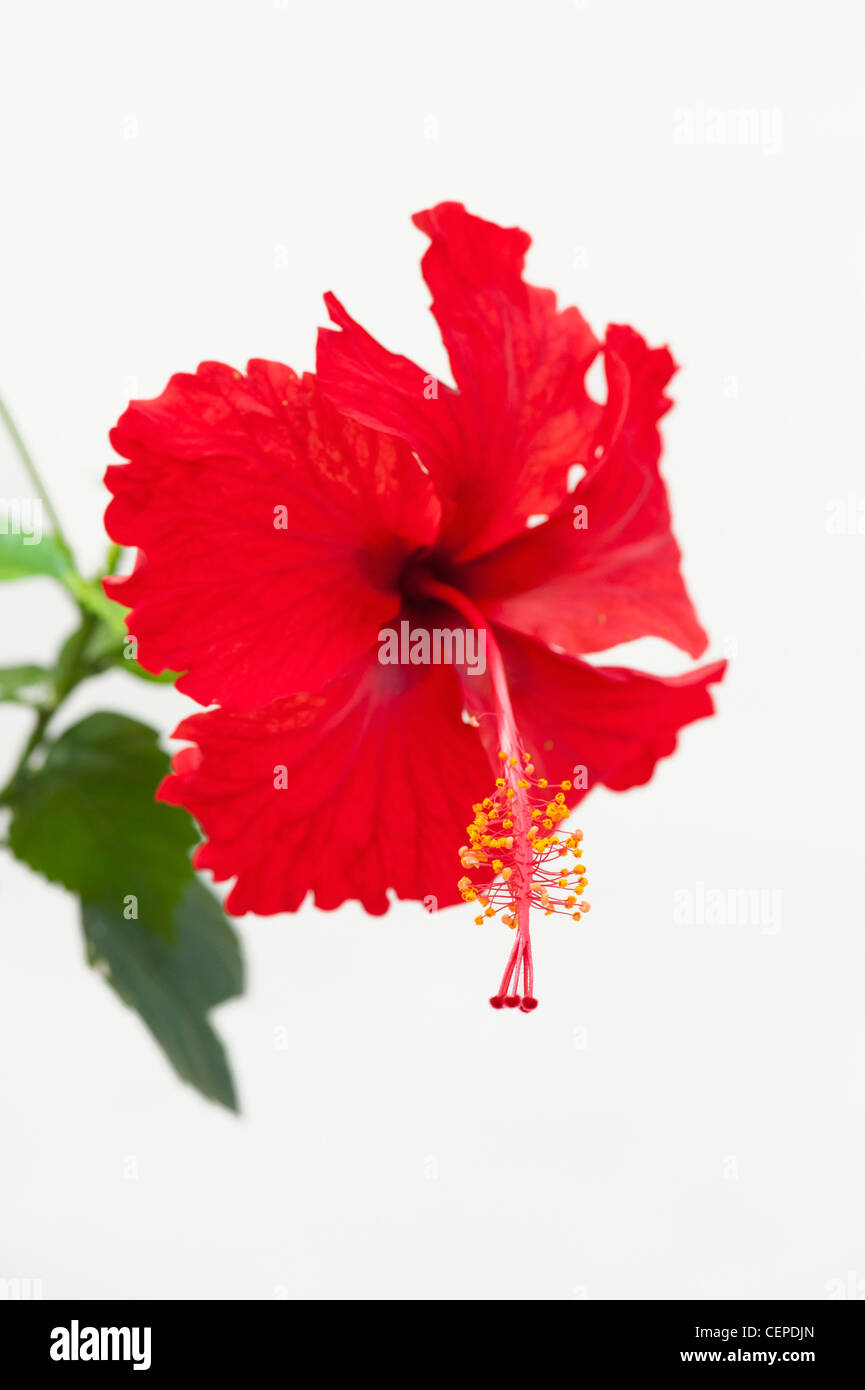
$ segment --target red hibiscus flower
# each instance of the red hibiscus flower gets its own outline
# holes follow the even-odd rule
[[[559,310],[553,293],[524,283],[525,232],[497,227],[448,202],[413,219],[431,241],[422,265],[456,384],[451,388],[378,344],[328,295],[333,329],[320,331],[315,376],[252,360],[245,375],[214,362],[173,378],[160,398],[130,404],[110,438],[127,463],[109,468],[107,527],[115,542],[139,548],[132,575],[105,581],[108,593],[133,609],[128,620],[144,667],[185,671],[177,686],[212,710],[184,719],[175,736],[188,742],[158,795],[191,811],[207,836],[194,861],[219,879],[237,878],[226,904],[232,913],[295,911],[310,891],[325,910],[354,897],[373,915],[387,911],[388,892],[445,906],[461,899],[477,904],[479,922],[499,913],[514,933],[511,957],[493,1004],[534,1008],[529,910],[587,912],[580,832],[559,828],[587,789],[599,782],[619,791],[648,780],[658,759],[673,752],[680,727],[713,712],[708,687],[723,674],[720,662],[671,680],[586,662],[580,657],[643,635],[661,636],[696,657],[707,643],[683,583],[659,461],[672,358],[627,327],[611,327],[601,343],[575,308]],[[384,633],[422,639],[394,665],[381,660]],[[603,354],[608,400],[600,405],[586,392],[586,371]],[[426,640],[445,632],[456,642],[454,660],[437,659]]]

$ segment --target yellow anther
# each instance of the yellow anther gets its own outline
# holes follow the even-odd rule
[[[583,887],[588,883],[580,853],[583,831],[568,831],[563,837],[552,831],[571,814],[564,794],[573,784],[569,780],[553,786],[550,800],[543,803],[533,790],[550,786],[547,778],[528,780],[534,768],[525,756],[499,751],[500,762],[506,763],[491,795],[473,805],[474,822],[467,828],[468,844],[461,846],[457,855],[464,870],[486,866],[497,879],[496,884],[475,886],[468,875],[457,881],[462,900],[477,903],[483,914],[473,919],[479,924],[500,914],[504,924],[513,930],[518,924],[517,901],[526,881],[513,863],[514,845],[523,838],[513,833],[515,824],[521,824],[527,813],[532,817],[524,835],[530,847],[529,859],[539,877],[531,881],[525,904],[533,903],[549,917],[555,911],[566,911],[578,922],[587,907],[582,900]],[[569,869],[570,854],[577,863]],[[517,799],[517,808],[508,804]]]
[[[484,921],[483,915],[478,915],[474,920],[476,925],[482,925]]]
[[[498,759],[503,761],[507,759],[507,754],[503,750],[499,750],[497,754]]]

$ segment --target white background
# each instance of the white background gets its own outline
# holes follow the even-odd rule
[[[692,727],[649,785],[622,796],[599,791],[582,808],[594,912],[580,927],[552,918],[537,929],[538,1013],[496,1015],[486,1006],[509,944],[500,928],[475,929],[468,908],[431,917],[407,904],[374,921],[355,909],[241,922],[250,992],[217,1014],[239,1077],[244,1117],[232,1118],[178,1083],[139,1022],[85,966],[72,899],[3,857],[0,873],[0,1015],[3,1027],[0,1276],[41,1278],[44,1295],[200,1297],[827,1298],[863,1281],[862,581],[865,534],[828,532],[833,498],[865,505],[861,437],[863,282],[863,10],[856,0],[657,0],[281,3],[265,0],[5,4],[2,8],[0,380],[87,567],[100,564],[108,430],[130,397],[157,395],[170,373],[211,357],[239,365],[256,354],[311,368],[321,292],[331,288],[381,341],[447,374],[417,263],[425,243],[408,215],[445,197],[533,234],[529,276],[582,308],[595,327],[627,320],[680,360],[665,460],[688,582],[717,654],[733,658],[716,719]],[[47,580],[0,592],[3,661],[48,660],[74,615]],[[780,893],[776,921],[687,927],[674,921],[674,894],[701,884]],[[116,706],[171,731],[191,703],[118,673],[77,694],[63,720]],[[723,145],[676,140],[713,110],[764,112],[754,139]],[[616,656],[661,672],[685,669],[683,657],[646,641]],[[3,774],[29,726],[25,712],[3,708]],[[5,440],[0,445],[4,496],[28,492]]]

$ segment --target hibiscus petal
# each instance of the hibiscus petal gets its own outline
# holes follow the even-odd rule
[[[388,887],[404,899],[434,898],[440,908],[459,900],[457,847],[465,840],[467,814],[473,801],[487,792],[491,771],[475,731],[462,722],[460,686],[453,671],[443,667],[382,666],[375,660],[316,694],[294,696],[247,715],[218,710],[192,716],[181,724],[174,735],[197,745],[178,754],[159,794],[161,800],[184,806],[199,820],[208,841],[197,850],[195,865],[212,870],[217,881],[238,876],[226,905],[232,913],[295,911],[310,891],[319,907],[331,910],[347,899],[358,899],[370,914],[386,912]]]
[[[405,441],[423,462],[434,481],[443,506],[445,525],[454,512],[452,473],[464,453],[458,417],[458,398],[455,392],[408,359],[388,351],[351,318],[333,294],[323,296],[331,318],[341,331],[322,329],[318,330],[316,372],[319,386],[340,411],[371,428],[390,432]]]
[[[138,563],[131,577],[106,580],[108,595],[132,608],[128,629],[137,636],[139,661],[149,670],[174,669],[188,672],[177,685],[202,703],[253,709],[291,692],[317,689],[371,648],[379,628],[398,608],[397,581],[409,553],[434,541],[441,511],[430,481],[403,443],[339,416],[307,376],[301,379],[281,364],[252,361],[246,377],[220,364],[203,364],[195,375],[175,375],[159,399],[132,403],[110,436],[115,449],[132,462],[110,467],[105,480],[114,497],[106,513],[106,528],[117,543],[139,547]]]
[[[548,521],[465,568],[455,579],[493,621],[578,654],[599,651],[646,634],[664,638],[695,657],[705,649],[707,643],[680,573],[681,553],[672,533],[669,503],[659,469],[661,441],[657,423],[672,403],[663,392],[676,367],[667,348],[651,349],[632,328],[610,327],[607,337],[609,374],[626,370],[629,382],[627,408],[613,444],[591,468],[564,505]],[[583,517],[574,513],[577,506],[585,508]]]
[[[528,638],[498,628],[496,635],[504,662],[517,728],[538,772],[556,783],[573,776],[575,767],[585,767],[587,779],[585,790],[574,789],[568,798],[577,801],[598,783],[618,791],[648,782],[659,759],[673,754],[680,728],[715,712],[708,686],[721,680],[727,663],[719,660],[674,678],[663,678],[624,668],[596,666],[555,652]],[[467,707],[480,716],[489,713],[489,696],[482,683],[463,680]],[[495,755],[495,723],[481,717],[481,732],[490,755]]]
[[[469,214],[461,204],[445,203],[415,216],[414,223],[432,239],[422,264],[458,390],[443,386],[412,363],[385,350],[352,320],[330,295],[328,309],[343,331],[320,333],[317,368],[323,386],[339,408],[376,427],[393,431],[410,444],[429,470],[445,509],[438,550],[453,561],[465,561],[524,531],[528,517],[553,511],[565,494],[570,467],[588,462],[605,432],[609,412],[589,398],[584,375],[601,346],[576,308],[557,310],[554,292],[526,285],[521,276],[530,237],[518,228],[504,229]]]
[[[487,550],[524,529],[528,516],[548,513],[559,504],[566,489],[569,468],[588,462],[605,412],[586,394],[585,375],[601,345],[576,307],[558,310],[554,292],[525,284],[521,274],[531,238],[519,228],[503,228],[469,214],[460,203],[443,203],[414,217],[415,224],[432,239],[421,264],[459,392],[468,468],[458,479],[460,511],[447,542],[454,559],[464,560]]]

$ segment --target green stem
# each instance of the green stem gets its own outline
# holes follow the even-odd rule
[[[61,670],[57,671],[53,696],[50,701],[38,709],[36,721],[15,768],[7,784],[0,791],[0,805],[7,804],[19,782],[26,774],[28,763],[32,755],[43,742],[48,724],[74,689],[93,673],[82,659],[90,636],[98,621],[95,614],[83,610],[81,624],[70,641]]]
[[[7,406],[0,395],[0,415],[23,466],[46,509],[58,545],[74,568],[74,556],[70,545],[66,537],[56,511],[34,461]]]

